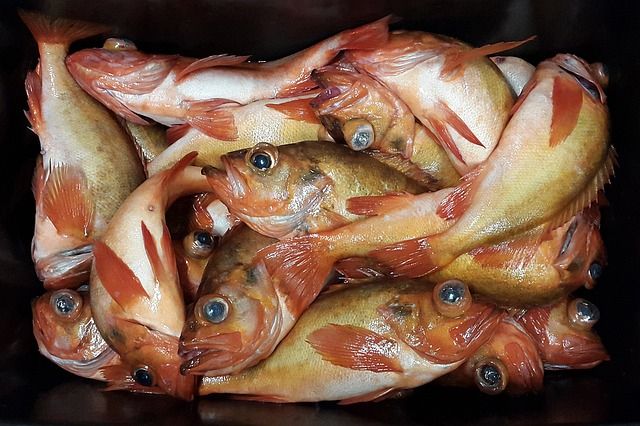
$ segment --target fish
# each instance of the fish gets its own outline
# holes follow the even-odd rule
[[[182,240],[174,240],[173,245],[176,261],[179,279],[183,292],[185,303],[189,304],[194,301],[204,273],[207,264],[218,244],[219,237],[214,235],[209,231],[205,229],[196,229],[187,234]]]
[[[305,141],[277,147],[266,143],[260,143],[251,148],[226,154],[221,157],[225,170],[208,167],[202,168],[211,185],[210,189],[228,208],[230,213],[258,232],[277,239],[334,228],[360,218],[346,209],[346,200],[351,197],[365,195],[380,195],[390,192],[418,193],[424,191],[422,186],[398,171],[384,165],[368,155],[353,151],[345,146],[325,141]]]
[[[561,54],[541,63],[515,106],[513,115],[504,131],[498,146],[486,162],[464,177],[463,181],[439,208],[439,215],[455,222],[447,231],[391,245],[368,254],[389,267],[396,275],[414,277],[423,276],[443,268],[462,254],[481,246],[496,244],[513,239],[516,235],[537,230],[520,254],[523,259],[529,258],[551,231],[597,200],[597,195],[609,181],[615,165],[615,151],[609,143],[609,116],[604,92],[586,62],[573,55]]]
[[[120,358],[116,352],[110,348],[100,334],[93,320],[90,308],[89,292],[85,285],[76,290],[67,289],[51,290],[35,299],[32,304],[33,324],[33,332],[41,354],[65,370],[82,377],[104,381],[103,368],[121,364]]]
[[[200,166],[210,165],[216,167],[223,167],[220,157],[228,152],[252,147],[260,142],[265,142],[280,145],[319,138],[319,132],[322,127],[309,104],[314,95],[307,95],[277,99],[259,100],[243,106],[225,106],[216,109],[216,136],[211,136],[187,124],[171,127],[167,133],[172,142],[168,149],[149,164],[149,173],[153,175],[168,168],[189,152],[196,150],[199,154],[194,164]]]
[[[513,56],[493,56],[488,58],[497,66],[512,90],[514,96],[517,97],[521,94],[523,89],[534,74],[535,68],[536,67],[523,59]]]
[[[139,386],[160,390],[165,393],[186,400],[192,399],[195,391],[195,381],[190,377],[181,376],[179,369],[178,340],[185,321],[185,306],[169,231],[165,222],[165,214],[167,207],[180,197],[207,191],[208,183],[200,168],[189,165],[197,154],[191,153],[170,169],[147,180],[131,194],[117,212],[102,239],[94,243],[95,257],[90,280],[91,307],[96,325],[105,340],[131,368],[130,375]]]
[[[444,385],[469,387],[475,385],[481,392],[491,395],[495,395],[503,392],[514,395],[539,392],[543,387],[544,367],[535,342],[531,338],[514,319],[507,315],[496,328],[490,339],[465,361],[461,367],[441,378],[439,382]]]
[[[474,49],[460,41],[447,37],[421,32],[397,31],[391,33],[386,44],[374,50],[350,50],[345,53],[345,60],[353,65],[357,70],[368,74],[385,85],[407,105],[415,117],[434,135],[441,146],[446,150],[453,165],[460,174],[466,174],[485,161],[494,150],[509,119],[514,100],[509,86],[500,71],[485,55],[514,48],[527,41],[492,44]]]
[[[433,136],[425,127],[418,123],[406,104],[387,88],[372,78],[340,64],[327,66],[312,73],[312,77],[323,90],[312,102],[312,106],[330,135],[337,141],[343,141],[354,150],[366,152],[387,165],[397,168],[425,185],[431,191],[454,186],[459,183],[460,176],[453,166],[446,153]]]
[[[569,297],[561,301],[550,305],[534,307],[517,316],[517,321],[529,334],[535,342],[543,360],[545,369],[550,370],[579,369],[588,369],[596,366],[610,358],[599,337],[592,328],[598,321],[600,317],[600,312],[595,304],[582,298]]]
[[[189,311],[180,340],[180,353],[183,360],[181,371],[185,374],[213,376],[238,373],[243,369],[254,365],[271,354],[276,346],[293,326],[297,318],[318,294],[296,294],[289,291],[284,282],[272,281],[262,265],[253,263],[255,252],[277,240],[262,235],[245,226],[239,226],[226,236],[211,258],[204,272],[195,303]]]
[[[392,283],[385,281],[354,286],[322,295],[307,309],[271,356],[255,366],[232,375],[203,377],[200,387],[200,395],[216,393],[231,394],[234,398],[273,402],[308,402],[336,400],[343,404],[380,400],[405,389],[415,388],[454,370],[490,338],[504,313],[491,305],[471,299],[471,294],[463,288],[434,290],[433,286],[410,280],[399,280]]]
[[[167,140],[166,129],[159,125],[142,125],[129,122],[123,119],[119,120],[132,141],[134,143],[145,172],[145,176],[150,177],[148,169],[150,163],[170,146]]]
[[[33,179],[33,190],[36,206],[34,237],[32,243],[32,255],[38,276],[47,289],[74,288],[88,280],[92,257],[92,242],[105,232],[108,222],[122,202],[144,180],[144,173],[135,151],[126,134],[109,111],[84,92],[68,72],[65,62],[69,46],[73,41],[104,32],[106,28],[95,24],[50,17],[33,12],[19,11],[21,18],[30,30],[38,45],[40,61],[35,70],[28,73],[25,82],[29,110],[26,114],[32,129],[39,139],[41,148]]]
[[[239,56],[220,54],[197,60],[176,55],[156,55],[128,49],[83,49],[69,56],[67,63],[69,70],[79,84],[89,93],[117,114],[134,123],[145,124],[149,121],[142,116],[169,126],[188,123],[211,136],[215,136],[217,108],[227,103],[247,104],[257,100],[291,96],[315,87],[308,79],[312,70],[324,66],[343,50],[352,48],[371,49],[387,41],[389,16],[354,29],[347,30],[326,39],[306,49],[279,60],[268,62],[247,62],[248,56]]]

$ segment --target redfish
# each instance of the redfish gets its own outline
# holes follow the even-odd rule
[[[110,348],[100,334],[95,324],[91,313],[89,296],[87,288],[82,288],[77,291],[67,289],[50,291],[39,297],[32,303],[33,323],[33,331],[40,353],[62,368],[74,374],[87,378],[102,380],[107,380],[103,374],[103,368],[120,364],[121,360],[115,351]]]
[[[42,157],[38,160],[33,181],[33,189],[36,202],[36,215],[32,254],[38,276],[47,288],[75,287],[88,279],[92,258],[92,241],[103,234],[110,219],[123,201],[144,180],[144,173],[135,151],[126,134],[109,111],[84,92],[72,78],[65,65],[68,48],[73,41],[103,32],[105,28],[89,23],[50,18],[35,13],[22,11],[20,15],[38,43],[40,61],[35,71],[29,72],[25,82],[29,108],[27,116],[34,132],[39,136]]]
[[[354,196],[377,195],[393,192],[419,193],[423,190],[422,186],[398,171],[384,165],[368,155],[353,151],[343,145],[322,141],[305,141],[277,147],[271,144],[261,143],[251,148],[223,155],[221,159],[225,167],[224,171],[210,167],[203,168],[211,184],[211,189],[229,209],[230,213],[260,233],[275,238],[279,238],[331,229],[358,219],[358,215],[350,213],[346,207],[346,200]]]
[[[102,240],[95,243],[95,259],[91,276],[91,306],[95,321],[102,335],[109,345],[114,348],[131,369],[130,375],[140,386],[159,389],[168,394],[184,399],[192,399],[194,392],[195,380],[179,374],[178,340],[184,324],[185,310],[170,234],[165,223],[165,210],[179,197],[202,192],[207,189],[208,183],[198,167],[188,167],[195,155],[189,155],[172,168],[144,182],[125,202],[117,212]]]
[[[535,341],[544,363],[545,369],[555,370],[560,369],[586,369],[591,368],[610,358],[600,339],[592,329],[600,318],[600,312],[594,304],[582,298],[569,298],[552,305],[531,308],[518,317],[518,321],[527,331]]]
[[[312,105],[329,134],[337,141],[343,141],[351,148],[358,151],[363,150],[391,167],[397,168],[425,185],[430,191],[457,185],[460,177],[443,149],[425,127],[418,123],[406,104],[388,89],[367,75],[359,73],[344,66],[335,65],[325,67],[312,73],[312,77],[324,90],[313,100]]]
[[[488,158],[497,144],[508,119],[514,101],[508,84],[498,69],[485,55],[516,47],[524,42],[499,43],[474,49],[459,41],[449,38],[421,32],[400,32],[392,32],[386,44],[372,51],[349,50],[345,58],[358,69],[369,74],[384,84],[406,104],[418,120],[433,133],[442,147],[446,149],[457,171],[465,174]]]
[[[409,281],[396,281],[365,284],[327,293],[316,300],[303,315],[270,357],[259,364],[234,375],[203,377],[200,394],[222,393],[231,394],[238,398],[274,402],[292,402],[337,400],[344,404],[378,400],[391,396],[400,391],[420,386],[454,370],[490,338],[503,315],[491,305],[472,300],[468,289],[441,287],[437,289],[425,284]]]
[[[438,215],[455,223],[445,232],[389,246],[370,254],[375,258],[386,264],[398,275],[416,277],[435,272],[451,262],[460,255],[481,246],[497,244],[538,228],[538,236],[519,254],[526,258],[537,249],[539,243],[548,233],[591,204],[612,173],[614,162],[613,148],[609,145],[608,129],[609,117],[602,88],[586,62],[574,56],[562,54],[541,63],[514,108],[514,113],[501,138],[500,143],[489,159],[464,178],[464,182],[438,208]]]
[[[317,140],[322,127],[309,104],[314,95],[304,95],[288,98],[256,101],[244,106],[227,106],[216,109],[211,115],[215,115],[215,135],[210,136],[189,125],[174,126],[167,131],[171,145],[149,165],[150,176],[171,166],[189,152],[198,151],[198,156],[194,164],[200,166],[210,165],[216,167],[222,167],[220,156],[229,152],[249,148],[260,142],[265,142],[277,145],[293,143],[304,140]]]
[[[141,124],[147,123],[138,114],[166,125],[173,125],[187,122],[206,133],[216,131],[215,121],[210,120],[216,116],[215,110],[221,105],[229,103],[247,104],[256,100],[283,97],[309,89],[315,85],[307,80],[312,70],[326,65],[342,50],[353,48],[369,49],[385,42],[388,37],[388,17],[354,29],[344,31],[300,52],[272,62],[246,62],[248,56],[216,55],[198,60],[170,55],[155,55],[127,49],[86,49],[75,53],[68,58],[67,65],[73,76],[86,91],[115,112],[130,121]]]

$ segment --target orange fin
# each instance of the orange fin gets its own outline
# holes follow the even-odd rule
[[[209,68],[224,66],[231,66],[246,62],[250,56],[239,56],[223,54],[217,54],[219,55],[214,55],[194,61],[177,74],[176,78],[176,82],[179,82],[188,75],[194,72]]]
[[[104,287],[118,305],[126,310],[126,307],[137,302],[141,298],[149,298],[149,296],[137,277],[129,267],[113,250],[104,243],[100,241],[95,241],[93,249],[94,255],[94,264],[98,275]]]
[[[553,104],[552,111],[551,128],[549,146],[554,147],[561,143],[571,134],[577,123],[582,105],[583,91],[578,83],[574,80],[560,77],[555,77],[553,85],[552,100]]]
[[[386,246],[382,248],[371,251],[368,255],[388,268],[391,275],[418,278],[436,271],[445,265],[439,265],[434,258],[434,253],[431,246],[429,237],[425,237],[401,242]]]
[[[73,41],[86,38],[106,32],[110,30],[109,26],[100,25],[93,23],[50,17],[39,13],[22,10],[17,11],[24,24],[25,23],[38,43],[52,43],[70,45]]]
[[[484,148],[484,145],[469,128],[463,120],[452,110],[449,107],[446,103],[440,101],[436,106],[437,114],[442,122],[451,127],[460,135],[472,144],[480,146]]]
[[[141,220],[141,231],[144,243],[145,251],[157,282],[162,285],[173,284],[177,276],[177,267],[170,234],[168,228],[163,223],[163,233],[160,240],[160,249],[162,254],[159,253],[154,239],[147,227],[145,223]]]
[[[51,221],[58,231],[62,234],[79,238],[87,238],[92,232],[93,228],[94,206],[93,202],[88,198],[90,195],[87,180],[81,169],[62,164],[56,163],[49,166],[49,173],[43,191],[43,212]]]
[[[189,103],[187,121],[191,126],[214,138],[229,141],[238,139],[238,133],[232,108],[220,108],[221,105],[233,102],[225,99],[212,99],[212,100],[192,102]]]
[[[476,262],[485,267],[498,268],[507,268],[516,270],[521,269],[530,263],[536,255],[542,241],[542,234],[538,232],[512,240],[489,246],[477,247],[469,252]]]
[[[42,155],[37,155],[34,173],[32,180],[32,191],[36,204],[37,205],[42,197],[43,192],[45,183],[44,175],[43,160]]]
[[[348,325],[329,324],[309,334],[306,340],[323,359],[335,365],[351,369],[375,372],[402,372],[403,370],[398,360],[398,347],[397,342],[365,328]]]
[[[169,127],[166,131],[166,139],[168,144],[170,145],[176,142],[187,134],[192,127],[187,123],[183,123],[185,124],[176,125]]]
[[[297,99],[281,103],[273,103],[265,105],[283,114],[293,120],[306,122],[314,124],[320,124],[319,120],[314,111],[311,107],[310,104],[311,99],[307,98]]]
[[[384,214],[399,208],[407,207],[412,201],[415,195],[407,193],[395,192],[394,192],[379,196],[364,196],[354,197],[347,199],[346,206],[347,211],[356,215],[375,216]]]
[[[437,142],[446,150],[450,152],[456,159],[466,166],[466,162],[462,156],[445,123],[435,118],[427,118],[425,124],[435,137]]]
[[[34,71],[27,72],[27,75],[25,81],[25,87],[29,109],[25,114],[32,127],[32,131],[38,135],[41,133],[42,125],[41,96],[42,85],[40,76]]]
[[[334,261],[328,252],[328,243],[314,235],[309,235],[282,241],[266,247],[257,253],[256,259],[263,260],[276,288],[285,295],[288,306],[293,315],[299,315],[309,306],[323,288],[331,274]]]
[[[350,398],[344,399],[338,402],[339,405],[348,405],[357,403],[368,402],[378,402],[385,399],[390,398],[396,395],[399,391],[393,388],[387,388],[375,391],[354,397]]]
[[[461,183],[445,198],[441,202],[436,211],[436,214],[440,217],[447,220],[452,220],[460,218],[471,204],[473,195],[473,185],[476,180],[482,171],[482,166],[478,166],[461,178]]]
[[[317,84],[312,80],[306,77],[301,80],[288,85],[280,89],[277,94],[276,98],[285,98],[298,96],[303,95],[317,88]]]
[[[339,50],[355,50],[357,49],[368,50],[377,48],[388,41],[389,35],[388,27],[393,17],[392,15],[388,15],[378,20],[351,30],[347,30],[339,34],[343,41],[340,44]]]
[[[214,225],[213,219],[206,207],[218,198],[213,193],[200,193],[193,196],[192,210],[189,222],[190,229],[199,229],[212,230]]]
[[[405,157],[401,154],[397,153],[389,153],[373,150],[365,150],[364,152],[380,162],[385,164],[400,172],[424,186],[429,191],[435,191],[442,188],[438,183],[438,179],[433,176]]]
[[[338,272],[344,276],[345,283],[351,283],[360,280],[366,280],[374,278],[378,278],[386,276],[383,266],[372,260],[367,258],[355,257],[342,259],[336,263],[335,268]]]
[[[463,66],[465,64],[483,56],[492,55],[496,53],[502,52],[516,48],[536,38],[536,36],[532,36],[524,40],[509,42],[500,42],[492,44],[488,44],[480,47],[462,51],[457,54],[449,55],[446,58],[441,70],[440,74],[442,78],[449,78],[458,74]]]

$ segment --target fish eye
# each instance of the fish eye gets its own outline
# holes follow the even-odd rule
[[[372,124],[366,120],[362,119],[352,119],[345,123],[342,130],[343,132],[344,138],[347,144],[352,150],[359,151],[369,148],[373,143],[375,139],[375,133]]]
[[[578,298],[569,303],[567,310],[570,322],[577,328],[587,330],[591,329],[595,323],[597,323],[600,318],[600,312],[596,305],[582,298]]]
[[[448,280],[435,286],[433,290],[433,301],[437,310],[443,315],[449,317],[457,317],[465,313],[472,303],[472,298],[467,285],[458,280]]]
[[[216,245],[216,238],[210,232],[203,230],[196,230],[186,236],[183,241],[183,247],[188,255],[194,258],[203,259],[208,257],[213,251]]]
[[[502,362],[496,359],[490,359],[481,362],[476,366],[474,380],[478,388],[485,393],[494,395],[500,393],[505,390],[508,382],[508,374],[506,369]]]
[[[126,51],[137,50],[135,43],[131,41],[126,39],[114,38],[109,38],[103,43],[103,48],[108,50],[115,51]]]
[[[75,319],[81,310],[83,302],[82,303],[82,298],[77,292],[70,290],[58,290],[51,295],[50,302],[53,311],[60,317],[66,319]]]
[[[272,169],[277,163],[277,148],[271,144],[265,143],[258,143],[255,147],[248,151],[246,159],[249,165],[256,170],[262,172]]]
[[[602,276],[603,268],[601,264],[597,262],[593,262],[589,267],[588,273],[590,278],[594,281],[598,279]]]
[[[149,387],[155,385],[155,380],[154,376],[148,367],[144,366],[142,367],[136,368],[132,374],[133,379],[142,386]]]
[[[202,306],[202,315],[207,321],[215,324],[223,322],[227,318],[229,311],[229,306],[226,300],[220,297],[214,297],[205,302]]]

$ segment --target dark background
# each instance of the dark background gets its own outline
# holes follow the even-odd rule
[[[284,424],[307,425],[396,423],[400,424],[441,423],[512,424],[569,423],[617,423],[640,422],[640,358],[639,260],[640,249],[640,156],[640,93],[637,80],[640,75],[638,39],[639,9],[635,1],[505,0],[346,1],[334,0],[263,1],[253,0],[206,1],[114,0],[4,1],[0,7],[0,292],[0,423],[20,424],[65,423],[151,423]],[[165,397],[100,392],[101,384],[73,377],[39,355],[31,331],[30,300],[43,291],[35,276],[29,254],[35,210],[29,184],[39,147],[37,138],[29,132],[22,110],[27,107],[23,86],[25,74],[37,61],[36,45],[16,15],[16,7],[40,10],[51,15],[82,19],[112,25],[115,35],[131,38],[142,50],[202,57],[215,53],[252,54],[255,59],[274,59],[296,51],[337,32],[392,13],[403,19],[394,28],[418,29],[453,36],[474,44],[521,39],[536,33],[538,39],[518,50],[519,55],[535,63],[558,52],[572,52],[592,62],[601,61],[609,66],[611,78],[608,92],[612,126],[611,136],[620,158],[614,181],[606,192],[610,205],[603,209],[603,234],[610,262],[597,288],[584,294],[601,308],[602,318],[597,327],[613,360],[589,371],[547,373],[543,393],[517,398],[505,396],[489,397],[474,391],[451,390],[426,385],[405,399],[345,407],[327,404],[274,405],[231,401],[210,397],[188,404]],[[75,48],[99,45],[100,38],[79,43]]]

